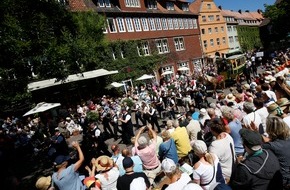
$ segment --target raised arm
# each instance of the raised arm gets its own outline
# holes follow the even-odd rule
[[[84,160],[84,156],[79,144],[77,141],[73,141],[72,144],[73,147],[78,151],[79,159],[74,165],[74,171],[77,171],[80,167]]]

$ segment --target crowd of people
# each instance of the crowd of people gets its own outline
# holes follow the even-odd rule
[[[290,156],[289,151],[284,151],[290,147],[290,109],[290,88],[288,82],[289,72],[287,64],[283,69],[268,67],[262,74],[250,73],[250,80],[245,83],[238,83],[236,88],[230,88],[230,93],[220,93],[215,101],[210,104],[207,100],[207,91],[205,85],[183,75],[161,85],[144,85],[139,89],[120,98],[105,96],[87,101],[70,108],[62,107],[57,110],[57,119],[53,118],[54,113],[46,114],[36,118],[26,117],[24,120],[12,117],[5,120],[1,128],[1,139],[11,139],[15,147],[25,147],[37,155],[41,151],[45,151],[49,161],[54,163],[53,175],[40,177],[36,183],[36,188],[41,190],[54,189],[66,190],[79,189],[116,189],[120,190],[147,189],[206,189],[289,189],[290,183]],[[110,148],[105,141],[109,139],[113,140],[114,144]],[[127,145],[122,149],[121,144]]]

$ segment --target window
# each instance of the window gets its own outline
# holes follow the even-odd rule
[[[150,54],[149,48],[149,44],[148,41],[145,41],[141,43],[137,46],[137,48],[139,56],[149,56]]]
[[[207,4],[207,9],[211,9],[211,4]]]
[[[143,30],[144,31],[148,31],[149,30],[148,23],[146,18],[141,18],[141,22]]]
[[[142,31],[140,22],[139,18],[133,18],[133,20],[136,32],[137,31]]]
[[[167,22],[168,20],[168,27],[171,31],[172,30],[174,29],[173,24],[172,18],[168,18]]]
[[[239,42],[238,36],[235,36],[235,41],[238,42]]]
[[[132,18],[125,18],[126,25],[128,33],[129,32],[134,32],[133,21],[132,23]]]
[[[204,40],[203,43],[205,50],[207,47],[207,40]]]
[[[178,19],[179,27],[180,29],[184,29],[184,26],[182,18],[180,18]]]
[[[156,18],[156,26],[157,30],[162,30],[161,21],[161,19],[160,18]]]
[[[140,7],[140,0],[125,0],[125,6],[128,7]]]
[[[202,16],[202,21],[205,22],[206,22],[206,16]]]
[[[189,7],[187,3],[183,3],[182,6],[182,10],[185,11],[189,11]]]
[[[205,29],[201,29],[201,33],[204,34],[205,34]]]
[[[193,29],[193,20],[192,19],[188,19],[189,27],[191,29]]]
[[[155,31],[156,29],[155,25],[154,18],[148,18],[149,22],[149,27],[151,31]]]
[[[119,30],[119,32],[126,32],[124,24],[124,22],[123,18],[116,18],[117,25]]]
[[[158,39],[160,40],[156,40],[156,46],[158,50],[159,54],[168,53],[169,51],[167,40],[168,39]]]
[[[110,0],[98,0],[98,3],[99,7],[111,7]]]
[[[236,31],[236,26],[233,26],[233,31]]]
[[[214,21],[214,16],[213,15],[209,15],[208,18],[209,21]]]
[[[227,26],[228,33],[229,32],[233,31],[232,30],[232,27],[231,26]]]
[[[224,31],[224,27],[222,25],[221,30],[222,34]]]
[[[197,19],[192,19],[193,24],[193,28],[196,29],[198,28],[197,23]]]
[[[222,38],[223,44],[226,44],[226,38],[224,37]]]
[[[220,39],[218,37],[216,40],[217,45],[220,45]]]
[[[184,23],[184,28],[187,29],[188,29],[188,19],[185,18],[183,19]]]
[[[212,29],[210,28],[208,28],[208,34],[212,34]]]
[[[108,18],[107,20],[108,26],[110,33],[116,33],[117,31],[115,22],[113,18]]]
[[[172,2],[166,2],[166,6],[167,10],[174,10],[174,3]]]
[[[220,21],[220,15],[216,15],[216,20],[219,21]]]
[[[215,32],[218,33],[218,27],[215,27]]]
[[[233,36],[230,36],[229,39],[229,43],[233,43],[234,41]]]
[[[155,0],[149,0],[147,1],[148,3],[148,8],[151,9],[157,9],[157,1]]]
[[[212,39],[210,39],[210,44],[213,48],[214,44],[214,40]]]
[[[163,30],[168,30],[167,19],[166,18],[162,18],[161,20],[162,22],[162,26]]]
[[[173,20],[173,24],[175,29],[179,29],[178,21],[177,18],[174,18]]]
[[[174,40],[174,43],[176,51],[180,51],[185,49],[184,42],[183,38],[181,37],[176,38],[172,39]]]

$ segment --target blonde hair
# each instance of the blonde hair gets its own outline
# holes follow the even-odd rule
[[[212,165],[214,165],[214,162],[213,155],[207,152],[206,152],[204,156],[206,161],[210,163]]]
[[[227,106],[224,106],[221,111],[222,111],[222,115],[227,119],[231,121],[235,118],[234,113],[234,109]]]
[[[269,135],[272,141],[278,139],[285,140],[289,138],[290,136],[290,131],[288,125],[284,122],[282,118],[275,116],[269,116],[266,121],[266,131]]]

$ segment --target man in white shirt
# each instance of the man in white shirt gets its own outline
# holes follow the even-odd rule
[[[247,115],[245,115],[242,121],[242,125],[246,127],[252,126],[251,125],[251,124],[253,121],[255,125],[259,130],[259,132],[263,134],[264,132],[265,131],[262,129],[259,129],[259,128],[262,123],[260,115],[255,112],[256,109],[253,103],[249,102],[245,102],[243,106],[243,108]],[[264,131],[260,131],[262,130],[263,130]]]

